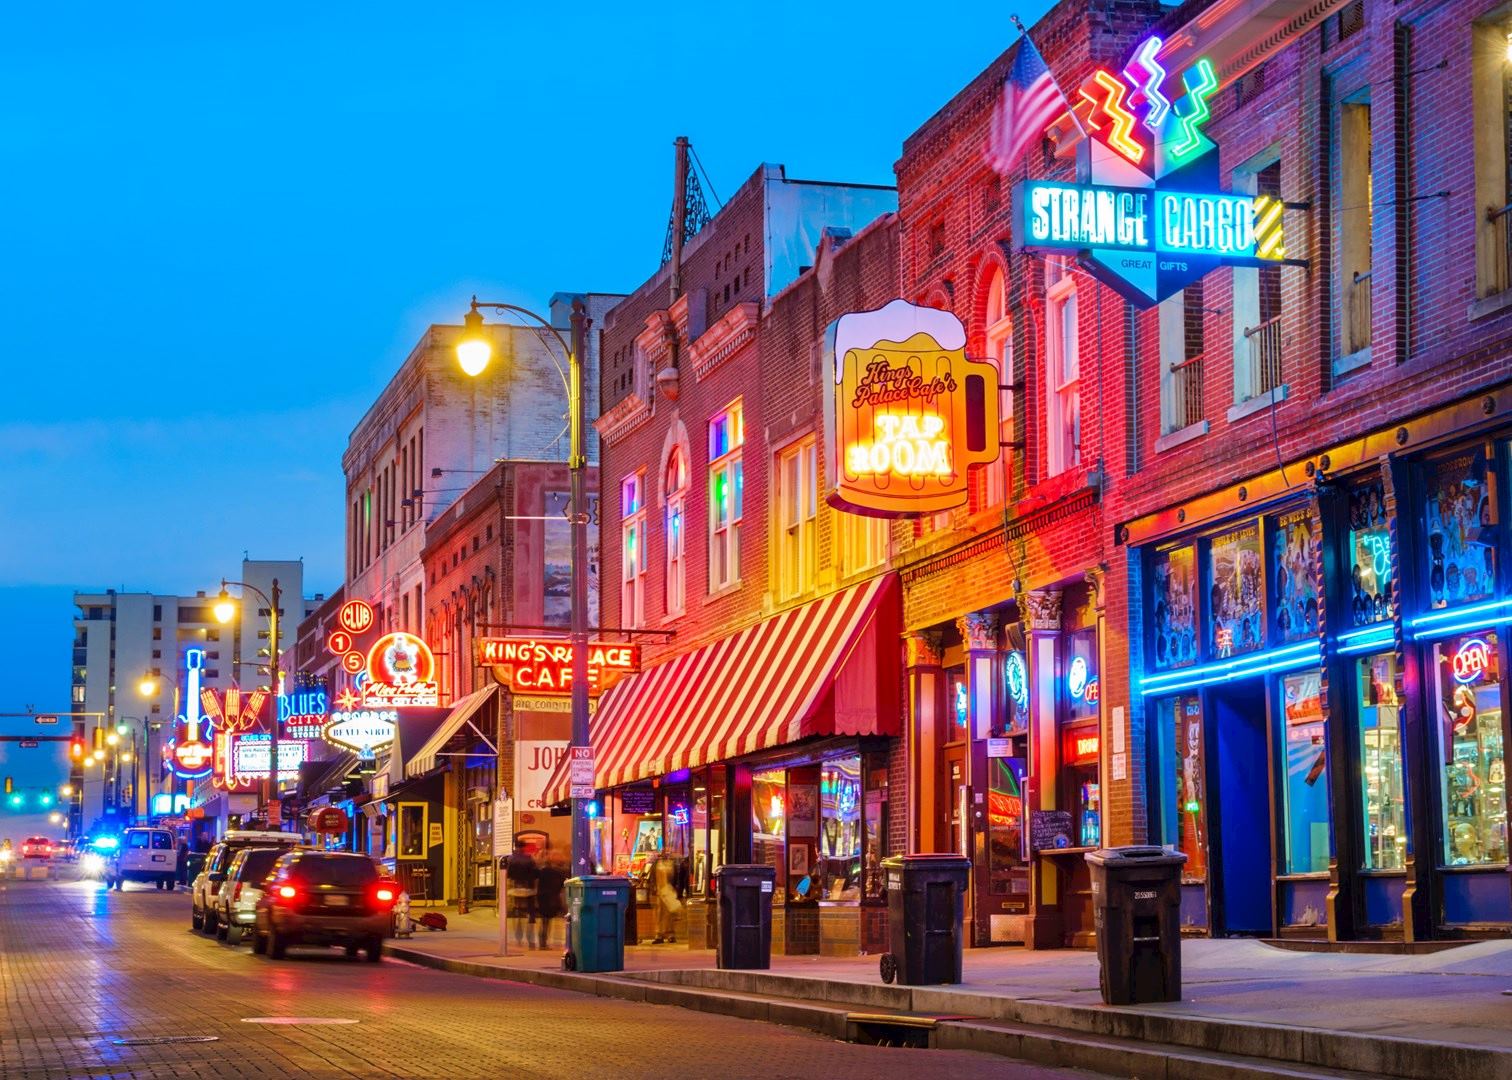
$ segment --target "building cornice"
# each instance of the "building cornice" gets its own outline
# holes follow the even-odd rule
[[[754,339],[759,320],[759,305],[754,301],[745,301],[734,306],[702,335],[688,347],[688,352],[695,380],[701,381],[734,355],[742,347]]]

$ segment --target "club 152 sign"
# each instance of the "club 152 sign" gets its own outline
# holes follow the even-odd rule
[[[965,330],[954,314],[897,299],[874,311],[845,314],[829,327],[825,346],[829,387],[824,400],[827,501],[836,508],[873,516],[912,517],[948,509],[966,503],[968,467],[991,463],[999,458],[999,376],[994,364],[965,357]]]
[[[1072,107],[1087,138],[1078,148],[1079,183],[1027,180],[1015,186],[1016,235],[1029,250],[1078,253],[1093,274],[1137,306],[1147,307],[1163,301],[1220,265],[1273,265],[1284,260],[1282,220],[1285,205],[1273,196],[1220,191],[1218,147],[1202,132],[1210,114],[1208,100],[1220,84],[1210,61],[1201,58],[1182,74],[1179,94],[1166,84],[1167,73],[1157,58],[1164,42],[1158,37],[1145,38],[1119,74],[1098,68],[1079,89]]]
[[[482,638],[476,647],[479,665],[493,667],[497,682],[517,692],[536,694],[570,694],[572,682],[572,651],[570,642],[559,639],[509,638]],[[588,671],[590,688],[594,693],[602,690],[618,676],[638,671],[640,664],[639,646],[633,644],[592,642],[589,646]]]

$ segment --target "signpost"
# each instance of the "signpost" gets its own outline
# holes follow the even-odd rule
[[[569,798],[574,799],[592,799],[594,795],[594,752],[592,746],[571,746],[569,750],[569,783],[570,787]]]

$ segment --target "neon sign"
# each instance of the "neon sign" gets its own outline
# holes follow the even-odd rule
[[[966,503],[968,468],[996,461],[1000,455],[998,369],[993,363],[966,358],[964,327],[952,313],[896,299],[874,311],[848,313],[830,325],[825,339],[830,386],[824,396],[827,503],[840,509],[877,516],[916,517]]]
[[[404,707],[433,707],[439,703],[434,656],[426,643],[416,635],[400,632],[385,635],[377,640],[367,654],[366,665],[367,680],[362,684],[363,703],[371,707],[399,708]]]
[[[1090,138],[1078,150],[1078,183],[1023,181],[1014,191],[1018,234],[1031,249],[1077,252],[1094,275],[1136,305],[1147,307],[1164,300],[1220,265],[1266,265],[1284,259],[1282,203],[1270,197],[1220,191],[1217,147],[1203,130],[1211,115],[1208,101],[1220,84],[1210,60],[1200,59],[1180,77],[1184,93],[1173,102],[1164,92],[1167,73],[1155,59],[1164,43],[1156,36],[1142,42],[1120,74],[1097,68],[1078,91],[1074,108]]]
[[[185,651],[186,676],[184,686],[185,713],[178,718],[183,732],[171,748],[171,769],[181,779],[197,780],[207,778],[212,772],[213,746],[201,738],[201,685],[206,655],[204,649],[192,648]]]
[[[293,739],[319,739],[321,729],[329,716],[330,708],[329,694],[324,687],[293,691],[278,696],[278,714],[280,729],[286,737]]]
[[[1075,756],[1079,758],[1092,757],[1099,753],[1100,745],[1100,737],[1096,734],[1077,736],[1074,743]]]
[[[150,805],[150,816],[159,817],[182,813],[189,805],[189,795],[185,793],[175,793],[159,792],[153,794]]]
[[[1492,663],[1490,648],[1485,640],[1477,638],[1463,643],[1452,656],[1451,663],[1454,677],[1458,683],[1467,685],[1477,682],[1491,669]]]
[[[338,614],[338,623],[341,629],[352,634],[363,634],[372,627],[375,621],[375,612],[369,603],[359,599],[355,599],[344,602]]]
[[[572,682],[572,648],[570,642],[560,639],[512,638],[481,638],[476,645],[477,660],[480,665],[493,667],[498,682],[514,691],[535,694],[570,694]],[[618,676],[638,671],[640,667],[640,646],[630,644],[590,642],[588,657],[588,673],[590,689],[595,692],[604,688]]]
[[[1005,680],[1010,699],[1019,711],[1027,710],[1029,697],[1026,660],[1021,650],[1014,650],[1009,653],[1005,662]]]
[[[363,709],[359,710],[333,712],[322,731],[322,737],[328,742],[347,750],[356,751],[362,758],[369,758],[377,751],[393,743],[397,727],[398,711],[391,709]]]
[[[231,740],[231,753],[233,774],[239,781],[267,779],[270,770],[271,738],[263,733],[235,735]],[[309,746],[308,741],[281,739],[278,744],[279,780],[292,780],[297,778],[299,765],[309,759]]]
[[[1084,700],[1089,683],[1090,671],[1086,658],[1078,655],[1071,659],[1067,672],[1067,687],[1072,698],[1079,701]]]
[[[247,730],[256,724],[268,692],[263,689],[256,689],[246,695],[234,685],[220,694],[210,687],[199,694],[204,715],[214,729],[231,733]]]

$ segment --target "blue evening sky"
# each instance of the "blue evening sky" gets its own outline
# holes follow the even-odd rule
[[[638,4],[516,5],[477,3],[94,3],[7,5],[0,17],[0,352],[7,377],[0,393],[0,615],[9,637],[1,710],[66,707],[74,587],[193,592],[238,569],[241,556],[305,559],[310,592],[339,584],[343,538],[341,454],[352,426],[430,322],[457,322],[471,292],[539,307],[558,289],[629,291],[657,269],[670,205],[673,137],[688,134],[720,195],[726,197],[764,160],[803,178],[890,183],[903,139],[1015,40],[1008,6],[973,0],[942,8],[856,1],[658,8]],[[1024,0],[1016,12],[1030,24],[1049,4]]]

